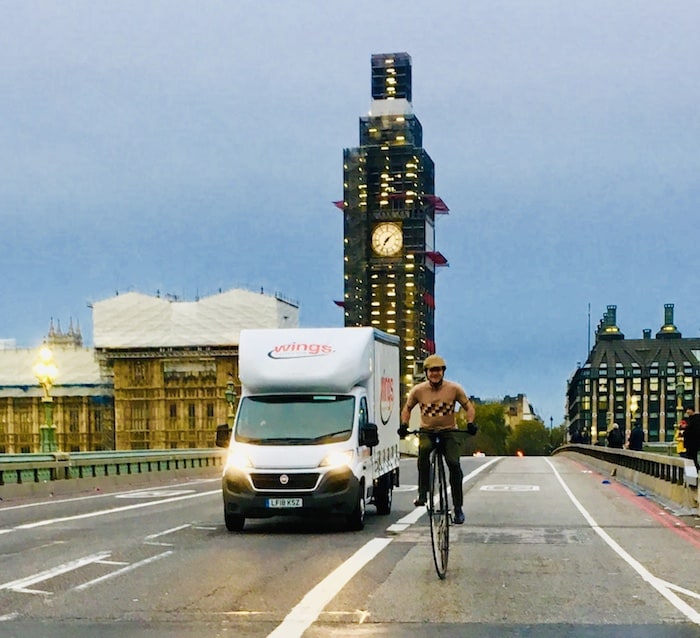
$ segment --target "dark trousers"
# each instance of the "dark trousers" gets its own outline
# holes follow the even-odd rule
[[[463,475],[460,463],[461,442],[459,438],[462,434],[447,430],[440,433],[441,444],[449,472],[449,479],[454,507],[462,507],[463,503],[462,483]],[[429,483],[430,463],[429,455],[434,446],[433,436],[420,434],[417,464],[419,476],[419,494],[428,495],[430,487]]]

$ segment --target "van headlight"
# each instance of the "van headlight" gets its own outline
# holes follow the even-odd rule
[[[333,452],[326,456],[319,465],[319,467],[326,467],[331,469],[345,467],[351,467],[354,459],[354,450],[347,450],[345,451],[339,451]]]
[[[240,451],[234,451],[230,452],[225,465],[224,474],[231,469],[242,470],[250,469],[254,467],[248,456],[244,453]]]

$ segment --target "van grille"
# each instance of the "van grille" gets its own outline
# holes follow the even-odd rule
[[[313,473],[295,473],[283,474],[288,478],[288,482],[284,483],[280,480],[282,473],[251,473],[250,478],[256,490],[290,491],[299,490],[311,490],[315,488],[318,482],[319,474],[315,472]]]

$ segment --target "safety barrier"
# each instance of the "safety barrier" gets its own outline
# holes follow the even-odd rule
[[[133,451],[117,451],[35,454],[0,455],[0,494],[9,493],[13,495],[25,493],[35,493],[31,485],[47,485],[55,487],[68,482],[75,484],[79,479],[113,479],[121,477],[132,477],[160,472],[171,472],[179,470],[198,470],[221,467],[226,451],[219,448],[210,449],[188,449]]]
[[[553,454],[581,455],[586,457],[585,462],[636,487],[650,492],[661,498],[691,509],[697,507],[698,493],[697,473],[694,464],[688,459],[654,453],[579,444],[568,444],[556,449]]]

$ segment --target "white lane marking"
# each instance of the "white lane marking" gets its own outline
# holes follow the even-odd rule
[[[463,477],[462,483],[465,483],[486,469],[491,465],[500,460],[501,460],[501,457],[496,457],[483,464],[478,467],[471,472],[467,475]]]
[[[389,526],[386,530],[387,533],[392,534],[397,534],[406,530],[408,527],[416,522],[425,514],[426,510],[425,506],[421,506],[416,508],[408,514]]]
[[[0,615],[0,622],[13,620],[19,617],[21,615],[17,612],[13,612],[8,614],[2,615]]]
[[[46,505],[50,505],[67,503],[100,498],[115,497],[141,492],[145,488],[136,488],[136,489],[119,492],[107,492],[77,497],[73,497],[62,499],[54,499],[17,505],[0,506],[0,512],[38,507]],[[221,477],[207,479],[201,479],[190,481],[184,483],[168,487],[173,488],[204,483],[216,482],[221,483]]]
[[[27,589],[32,585],[52,578],[59,575],[72,571],[89,564],[102,561],[110,556],[111,552],[105,551],[67,562],[54,568],[43,571],[33,575],[5,583],[0,585],[0,590],[9,590],[26,593],[31,593],[50,594],[50,592]]]
[[[697,593],[679,586],[664,580],[659,579],[659,582],[665,585],[670,589],[678,592],[687,596],[700,600],[700,593]]]
[[[179,526],[146,536],[145,539],[147,541],[152,540],[156,538],[189,528],[192,525],[188,524],[184,524]]]
[[[391,538],[376,538],[371,540],[362,547],[352,556],[331,573],[306,594],[299,604],[295,606],[278,627],[269,634],[267,638],[288,638],[301,637],[306,629],[316,620],[322,610],[360,569],[377,555],[391,542]]]
[[[73,591],[82,591],[96,584],[113,578],[123,574],[134,570],[138,568],[166,557],[174,553],[173,551],[167,551],[162,553],[129,565],[123,568],[102,576],[72,588]]]
[[[646,581],[674,606],[677,610],[687,617],[690,621],[700,625],[700,613],[694,609],[672,592],[670,587],[662,580],[655,576],[625,550],[597,524],[595,520],[575,497],[558,472],[551,461],[545,458],[568,497],[586,520],[590,526],[603,540],[608,546]]]
[[[294,607],[278,627],[269,634],[267,638],[300,638],[308,627],[316,620],[323,609],[364,565],[370,561],[392,542],[393,538],[375,538],[368,542],[346,561],[308,592],[298,605]],[[416,522],[426,511],[425,507],[418,507],[386,530],[402,531],[411,524]],[[468,481],[500,458],[496,458],[477,468],[463,478],[463,482]]]
[[[170,534],[191,527],[191,524],[186,524],[173,528],[157,533],[146,536],[144,540],[144,544],[155,546],[165,546],[163,547],[173,546],[173,543],[163,542],[158,541],[154,540],[162,536]]]
[[[194,493],[194,490],[184,490],[162,489],[153,489],[149,490],[143,490],[131,493],[115,495],[115,498],[123,499],[136,498],[162,498]]]
[[[411,525],[418,521],[427,511],[425,506],[420,506],[388,527],[386,531],[390,534],[397,534],[403,532]],[[499,460],[500,457],[496,457],[486,463],[476,468],[467,475],[463,477],[462,483],[464,484],[484,470],[492,464]]]
[[[16,530],[31,529],[63,522],[85,519],[106,515],[147,507],[158,506],[166,503],[213,495],[221,496],[221,489],[211,491],[174,497],[113,508],[82,514],[51,519],[18,525],[12,529]]]
[[[540,486],[536,485],[512,484],[493,484],[491,485],[484,485],[480,487],[480,491],[499,492],[517,492],[521,493],[528,492],[535,492],[540,490]]]

